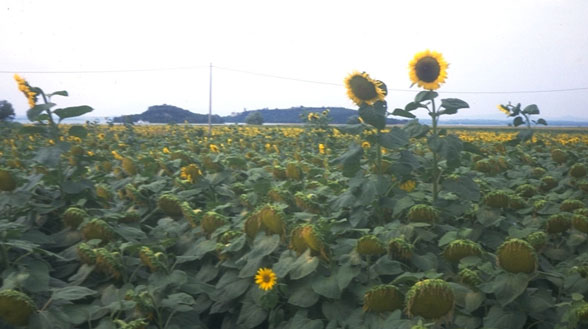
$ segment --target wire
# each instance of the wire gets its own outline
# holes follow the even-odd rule
[[[76,71],[72,70],[50,71],[22,71],[0,70],[0,73],[11,74],[90,74],[113,73],[124,73],[147,72],[165,71],[178,70],[186,70],[204,68],[209,67],[204,65],[198,66],[177,67],[161,68],[151,68],[129,69],[107,70],[80,70]]]
[[[344,84],[321,81],[297,78],[257,72],[212,65],[200,65],[196,66],[159,68],[128,69],[112,70],[95,70],[69,71],[65,70],[61,71],[22,71],[0,70],[0,73],[11,74],[91,74],[114,73],[154,72],[159,71],[184,70],[207,68],[211,67],[217,69],[270,78],[317,84],[343,87]],[[452,94],[528,94],[549,93],[564,92],[587,91],[588,87],[579,87],[577,88],[551,89],[543,90],[500,91],[450,91],[444,90],[443,93]],[[415,93],[421,91],[414,89],[386,88],[390,91]]]

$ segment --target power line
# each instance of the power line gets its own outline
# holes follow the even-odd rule
[[[100,70],[55,70],[57,71],[49,70],[38,71],[32,70],[19,71],[5,70],[0,70],[0,73],[11,74],[91,74],[114,73],[124,73],[147,72],[167,71],[178,70],[187,70],[203,68],[209,67],[204,65],[199,66],[174,67],[162,68],[149,68],[127,69]]]
[[[60,70],[52,71],[48,70],[44,71],[27,70],[23,71],[0,70],[0,73],[9,74],[93,74],[116,73],[156,72],[159,71],[185,70],[205,68],[210,67],[207,65],[198,65],[196,66],[157,68],[123,69],[107,70]],[[443,93],[450,94],[530,94],[549,93],[564,92],[587,91],[588,87],[579,87],[577,88],[549,89],[541,90],[500,91],[459,91],[443,90]],[[317,84],[343,87],[343,83],[337,83],[297,78],[258,72],[256,72],[213,65],[212,67],[217,69],[270,78]],[[413,89],[388,88],[388,91],[415,93],[421,90]]]

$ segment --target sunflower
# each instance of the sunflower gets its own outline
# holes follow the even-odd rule
[[[255,282],[259,287],[261,289],[267,291],[267,290],[271,290],[276,283],[277,283],[277,279],[276,275],[271,269],[267,268],[260,268],[257,272],[256,276],[255,277]]]
[[[358,71],[354,71],[344,79],[344,83],[346,87],[349,98],[360,107],[362,103],[365,103],[371,105],[377,101],[383,101],[386,95],[386,91],[383,82],[370,78],[368,74],[364,72],[360,73]]]
[[[497,108],[506,115],[510,115],[510,110],[504,106],[502,105],[498,105]]]
[[[447,76],[447,71],[448,64],[444,59],[440,53],[434,51],[426,50],[416,54],[409,64],[409,76],[412,82],[425,89],[431,90],[435,90],[439,88],[441,83],[444,83]]]

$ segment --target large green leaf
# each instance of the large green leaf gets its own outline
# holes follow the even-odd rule
[[[479,187],[471,177],[465,175],[461,175],[456,177],[450,177],[442,182],[442,186],[444,191],[454,193],[464,200],[475,201],[479,201],[481,196]]]
[[[405,131],[398,127],[392,127],[388,133],[382,134],[379,137],[379,141],[382,146],[389,149],[400,147],[407,145],[409,141],[409,136]]]
[[[511,273],[502,273],[496,277],[493,281],[480,285],[480,289],[486,293],[492,293],[496,296],[496,300],[504,307],[512,302],[526,290],[528,283],[530,279],[529,275],[522,273],[515,274]]]
[[[497,305],[491,307],[489,312],[485,316],[483,321],[485,329],[521,329],[525,325],[527,318],[526,316],[521,316],[520,311],[516,310],[506,310]]]
[[[88,134],[88,132],[86,128],[82,126],[76,125],[73,126],[72,125],[68,131],[68,133],[69,135],[81,138],[85,138]]]
[[[393,116],[399,116],[409,118],[416,118],[416,116],[410,112],[399,108],[396,108],[392,113]]]
[[[53,113],[57,115],[60,119],[59,121],[62,121],[64,119],[73,117],[77,117],[90,112],[93,111],[93,108],[89,106],[83,105],[82,106],[78,106],[72,107],[62,108],[54,110]]]
[[[404,129],[408,134],[410,138],[418,138],[422,137],[426,135],[430,129],[429,126],[425,125],[421,125],[418,121],[419,120],[413,120],[409,122],[401,129]]]
[[[321,276],[318,278],[313,280],[312,287],[313,291],[322,296],[333,299],[336,299],[340,297],[341,292],[338,285],[337,278],[333,275],[329,276]]]
[[[366,123],[373,126],[377,129],[384,129],[386,124],[387,105],[385,101],[377,101],[373,106],[365,104],[360,107],[358,112],[362,120]]]
[[[532,115],[536,114],[540,114],[540,112],[537,105],[533,104],[526,106],[523,110],[524,113]]]
[[[332,161],[332,164],[342,164],[343,168],[342,174],[347,177],[351,177],[355,175],[355,174],[360,168],[360,161],[363,154],[363,148],[358,144],[354,143],[349,145],[349,149],[343,154],[337,158]]]
[[[427,142],[430,149],[440,155],[443,159],[447,160],[448,166],[453,167],[457,167],[460,163],[460,153],[462,149],[462,143],[460,139],[454,135],[442,136],[430,135]]]
[[[262,308],[262,307],[251,301],[246,301],[241,308],[238,319],[237,318],[237,323],[244,328],[254,328],[261,324],[268,316],[268,312]]]
[[[307,249],[304,253],[300,255],[297,259],[291,266],[292,270],[290,272],[290,278],[293,280],[297,280],[305,277],[311,273],[315,271],[319,264],[319,259],[316,257],[310,255],[310,249]]]
[[[518,116],[513,119],[513,125],[516,127],[520,126],[520,125],[524,124],[524,121],[522,117]]]
[[[456,114],[459,109],[468,108],[469,108],[469,104],[462,100],[454,98],[449,98],[447,99],[442,99],[442,102],[441,107],[445,109],[445,110],[440,111],[439,114]]]
[[[422,91],[418,93],[415,97],[414,101],[418,103],[420,103],[424,101],[427,101],[432,100],[438,96],[438,93],[434,91],[430,91],[426,90],[428,91]]]
[[[56,91],[47,95],[48,96],[52,96],[57,95],[66,97],[68,96],[68,92],[64,90],[60,91]]]
[[[51,103],[48,103],[44,104],[40,104],[36,105],[28,110],[27,111],[27,117],[29,121],[38,121],[41,114],[55,106],[57,104]]]
[[[56,288],[52,289],[52,295],[51,297],[53,301],[68,301],[77,300],[96,293],[97,292],[86,287],[80,286],[68,286],[61,288]]]

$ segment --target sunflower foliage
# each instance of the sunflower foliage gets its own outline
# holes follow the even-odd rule
[[[521,104],[512,105],[510,101],[507,105],[498,104],[498,109],[509,117],[513,117],[512,126],[517,127],[525,125],[527,129],[520,132],[512,142],[514,144],[531,140],[533,136],[533,126],[542,125],[547,126],[547,123],[544,119],[540,118],[536,120],[531,119],[531,115],[536,115],[540,114],[538,106],[534,104],[529,105],[522,109],[521,108]]]

